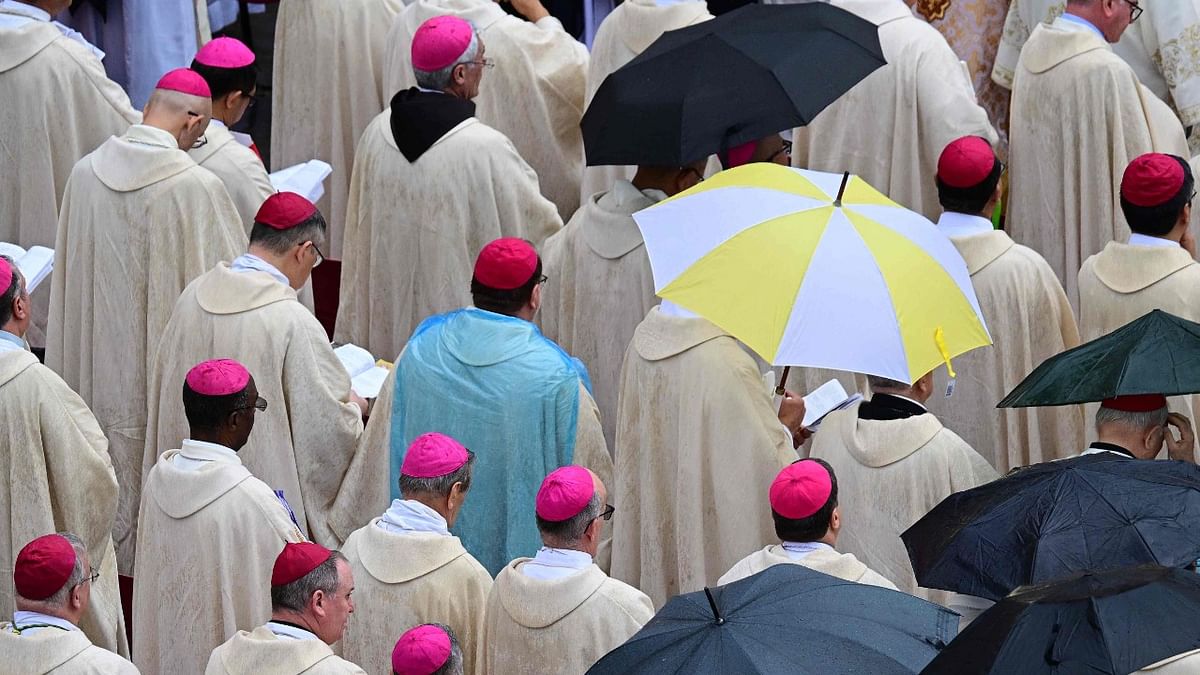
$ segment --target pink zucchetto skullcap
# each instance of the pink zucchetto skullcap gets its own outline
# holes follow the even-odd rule
[[[507,290],[518,289],[529,281],[537,267],[538,255],[533,246],[523,239],[509,237],[495,240],[489,243],[481,250],[474,267],[474,278],[482,284],[492,289]]]
[[[12,266],[5,258],[0,258],[0,295],[7,293],[11,286],[12,282]]]
[[[255,62],[255,55],[247,46],[237,39],[226,37],[218,37],[206,43],[197,53],[194,61],[199,64],[217,68],[232,69],[242,68],[251,65]]]
[[[464,54],[470,43],[473,36],[473,29],[467,21],[455,16],[438,16],[425,21],[414,34],[411,47],[411,59],[414,68],[425,72],[436,71],[451,65]]]
[[[316,206],[306,198],[294,192],[278,192],[268,197],[260,207],[254,218],[255,222],[260,223],[275,230],[285,230],[296,226],[310,218],[317,210]]]
[[[13,567],[14,582],[17,594],[29,600],[44,600],[62,589],[73,571],[76,561],[76,552],[70,542],[59,534],[50,534],[35,539],[24,546],[19,552]]]
[[[553,522],[565,521],[579,514],[588,504],[595,493],[595,484],[590,472],[581,466],[569,465],[557,469],[549,474],[542,483],[536,497],[536,512],[542,519]]]
[[[1185,173],[1179,161],[1174,156],[1158,153],[1147,153],[1136,158],[1129,164],[1124,173],[1119,194],[1127,201],[1135,206],[1147,208],[1163,205],[1177,195],[1185,183]]]
[[[393,650],[391,663],[394,675],[430,675],[444,666],[451,655],[452,646],[449,635],[440,627],[432,624],[423,624],[410,629],[399,638]]]
[[[249,382],[250,374],[243,365],[233,359],[217,359],[201,362],[188,371],[185,380],[189,388],[196,393],[205,396],[226,396],[243,391]]]
[[[407,449],[401,468],[401,474],[416,478],[430,478],[448,475],[462,467],[468,460],[468,453],[466,448],[454,439],[443,434],[433,432],[419,435]]]
[[[752,158],[759,141],[752,141],[730,148],[725,151],[724,169],[728,169],[748,164]]]
[[[790,519],[801,519],[814,515],[827,503],[832,491],[832,481],[828,470],[818,462],[810,460],[800,460],[786,467],[776,476],[769,489],[769,501],[772,509],[781,516]]]
[[[188,68],[177,68],[165,74],[158,82],[155,87],[156,89],[180,92],[186,94],[204,98],[211,98],[211,91],[207,83],[201,75]]]
[[[332,554],[330,550],[318,544],[309,542],[292,543],[288,542],[277,557],[272,570],[271,585],[276,586],[286,585],[304,577],[328,560]]]
[[[937,177],[945,184],[954,188],[965,189],[977,186],[984,182],[994,170],[996,159],[992,146],[982,137],[974,136],[965,136],[950,143],[940,155],[937,167]]]

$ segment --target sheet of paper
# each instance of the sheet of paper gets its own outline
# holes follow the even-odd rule
[[[315,203],[324,195],[323,181],[332,173],[332,168],[328,163],[315,159],[304,163],[285,168],[270,174],[271,181],[276,190],[294,192],[306,197],[310,201]]]
[[[806,409],[805,416],[802,423],[804,427],[811,428],[830,412],[847,407],[862,398],[860,394],[848,395],[839,380],[832,379],[803,397]]]
[[[25,278],[27,292],[31,293],[52,273],[54,258],[54,251],[50,248],[39,246],[31,247],[28,251],[17,245],[5,242],[0,242],[0,255],[5,255],[13,259]]]
[[[374,366],[351,379],[352,388],[359,396],[369,399],[377,398],[382,387],[390,371],[386,368],[378,366]]]
[[[334,353],[342,363],[348,374],[352,378],[366,372],[375,366],[375,359],[365,348],[352,344],[344,344],[334,348]]]

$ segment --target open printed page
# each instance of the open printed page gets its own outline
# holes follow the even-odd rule
[[[835,410],[843,409],[852,405],[863,398],[860,394],[848,395],[838,379],[832,379],[803,397],[806,411],[802,425],[809,429],[815,429],[826,415]]]
[[[270,174],[271,181],[276,190],[282,192],[293,192],[301,195],[310,201],[315,203],[324,195],[323,181],[332,173],[332,168],[328,163],[315,159],[304,163],[285,168]]]
[[[50,274],[53,268],[54,253],[52,249],[40,246],[34,246],[27,250],[17,245],[5,242],[0,242],[0,255],[5,255],[12,259],[17,265],[25,279],[27,292],[32,293]]]
[[[345,344],[335,348],[334,352],[342,363],[351,379],[352,389],[361,397],[370,399],[377,397],[385,379],[389,373],[389,369],[382,366],[376,365],[376,359],[366,350],[354,344]]]

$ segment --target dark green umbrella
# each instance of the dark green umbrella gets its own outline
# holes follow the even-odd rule
[[[1005,408],[1052,406],[1102,401],[1116,396],[1147,394],[1178,395],[1200,393],[1200,324],[1185,320],[1160,310],[1153,311],[1110,333],[1046,360],[1008,394],[996,407]]]

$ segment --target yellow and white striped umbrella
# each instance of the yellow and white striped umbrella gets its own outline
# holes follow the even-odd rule
[[[843,175],[758,163],[723,171],[692,188],[635,214],[649,255],[657,294],[717,324],[773,364],[847,370],[911,383],[944,362],[951,370],[950,358],[991,343],[965,263],[949,239],[924,217],[900,206],[854,175],[843,184]]]

